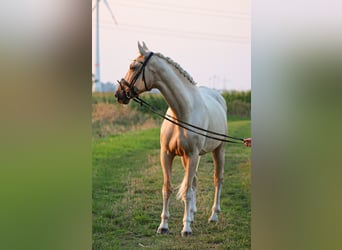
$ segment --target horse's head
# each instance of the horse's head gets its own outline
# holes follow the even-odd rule
[[[144,42],[142,47],[138,41],[138,46],[140,54],[134,61],[130,64],[129,69],[124,78],[118,81],[119,85],[116,91],[115,96],[120,104],[128,104],[131,99],[138,96],[141,92],[149,91],[152,87],[148,87],[148,83],[146,82],[145,73],[145,69],[148,62],[152,56],[154,52],[149,51]]]

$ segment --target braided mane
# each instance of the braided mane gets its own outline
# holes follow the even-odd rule
[[[179,64],[171,59],[172,58],[166,57],[160,53],[155,53],[154,55],[158,56],[160,58],[165,60],[170,64],[176,68],[184,77],[188,79],[191,84],[196,85],[196,83],[193,79],[189,74],[189,73],[182,68]]]

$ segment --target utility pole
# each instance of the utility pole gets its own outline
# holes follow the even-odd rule
[[[102,90],[101,80],[100,71],[100,27],[99,16],[100,18],[99,10],[100,0],[96,0],[96,4],[92,9],[92,11],[94,11],[96,7],[96,61],[95,66],[96,70],[95,77],[95,86],[92,91],[101,92]],[[103,0],[107,8],[111,15],[115,25],[118,25],[118,23],[115,17],[107,0]]]
[[[99,1],[101,0],[96,0],[96,65],[95,63],[96,71],[95,88],[95,92],[101,92],[102,88],[101,87],[100,66],[100,52],[99,37],[100,35],[99,30]]]

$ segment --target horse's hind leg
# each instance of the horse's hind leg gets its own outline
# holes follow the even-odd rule
[[[214,150],[213,154],[214,162],[214,175],[215,193],[214,202],[212,208],[212,213],[209,219],[209,222],[214,222],[218,221],[218,215],[220,211],[220,198],[222,186],[223,184],[224,170],[225,150],[224,152],[225,146],[224,142],[218,148]]]
[[[191,208],[191,215],[192,219],[191,222],[195,221],[194,220],[194,216],[197,211],[196,201],[197,185],[197,179],[198,181],[197,175],[197,171],[196,169],[196,173],[194,177],[193,182],[192,189],[193,187],[193,196]],[[199,161],[198,162],[199,164]]]
[[[164,182],[162,190],[163,198],[163,209],[161,215],[161,223],[157,231],[158,234],[167,234],[169,233],[168,220],[170,215],[169,214],[169,199],[172,193],[171,181],[172,163],[173,160],[175,155],[167,152],[165,150],[161,150],[160,158],[163,171],[164,178]]]

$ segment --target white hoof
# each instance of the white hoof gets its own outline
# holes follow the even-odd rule
[[[192,236],[192,231],[187,232],[189,231],[182,232],[184,231],[181,232],[182,237],[187,237]]]
[[[212,222],[217,222],[218,221],[218,217],[217,213],[213,213],[209,219],[208,221],[209,223]]]
[[[185,226],[184,224],[184,226],[181,232],[182,237],[184,237],[191,236],[192,234],[192,230],[188,221]]]
[[[167,228],[158,228],[157,233],[158,234],[169,234],[169,229]]]

